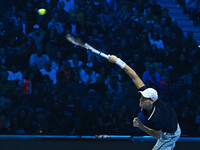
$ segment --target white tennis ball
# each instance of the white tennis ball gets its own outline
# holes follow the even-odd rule
[[[40,9],[38,9],[38,14],[41,15],[45,15],[47,11],[45,10],[47,9],[42,8]]]

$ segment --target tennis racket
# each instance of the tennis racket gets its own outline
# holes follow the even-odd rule
[[[79,38],[75,37],[70,34],[67,34],[66,37],[67,40],[73,44],[76,45],[85,49],[87,49],[96,54],[100,55],[100,56],[105,58],[108,59],[109,59],[108,55],[107,55],[104,53],[99,51],[87,43],[85,43]]]

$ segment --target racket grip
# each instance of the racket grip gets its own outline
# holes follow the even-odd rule
[[[99,55],[107,59],[109,59],[108,55],[105,54],[100,52],[100,54]]]

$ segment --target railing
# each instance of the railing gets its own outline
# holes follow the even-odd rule
[[[156,141],[156,139],[150,136],[140,136],[122,135],[98,135],[94,136],[80,135],[45,135],[0,135],[0,140],[7,140],[11,139],[20,140],[24,140],[41,139],[67,139],[71,140],[75,139],[79,140],[83,140],[87,139],[90,140],[94,139],[94,140],[98,139],[111,140],[123,140],[139,142],[152,142]],[[180,142],[200,142],[200,137],[179,137],[181,138],[177,141]]]

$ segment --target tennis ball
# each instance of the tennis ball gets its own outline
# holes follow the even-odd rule
[[[43,130],[39,130],[39,133],[42,134],[43,132]]]
[[[42,8],[40,9],[38,9],[38,14],[41,15],[45,15],[46,13],[46,9]]]

